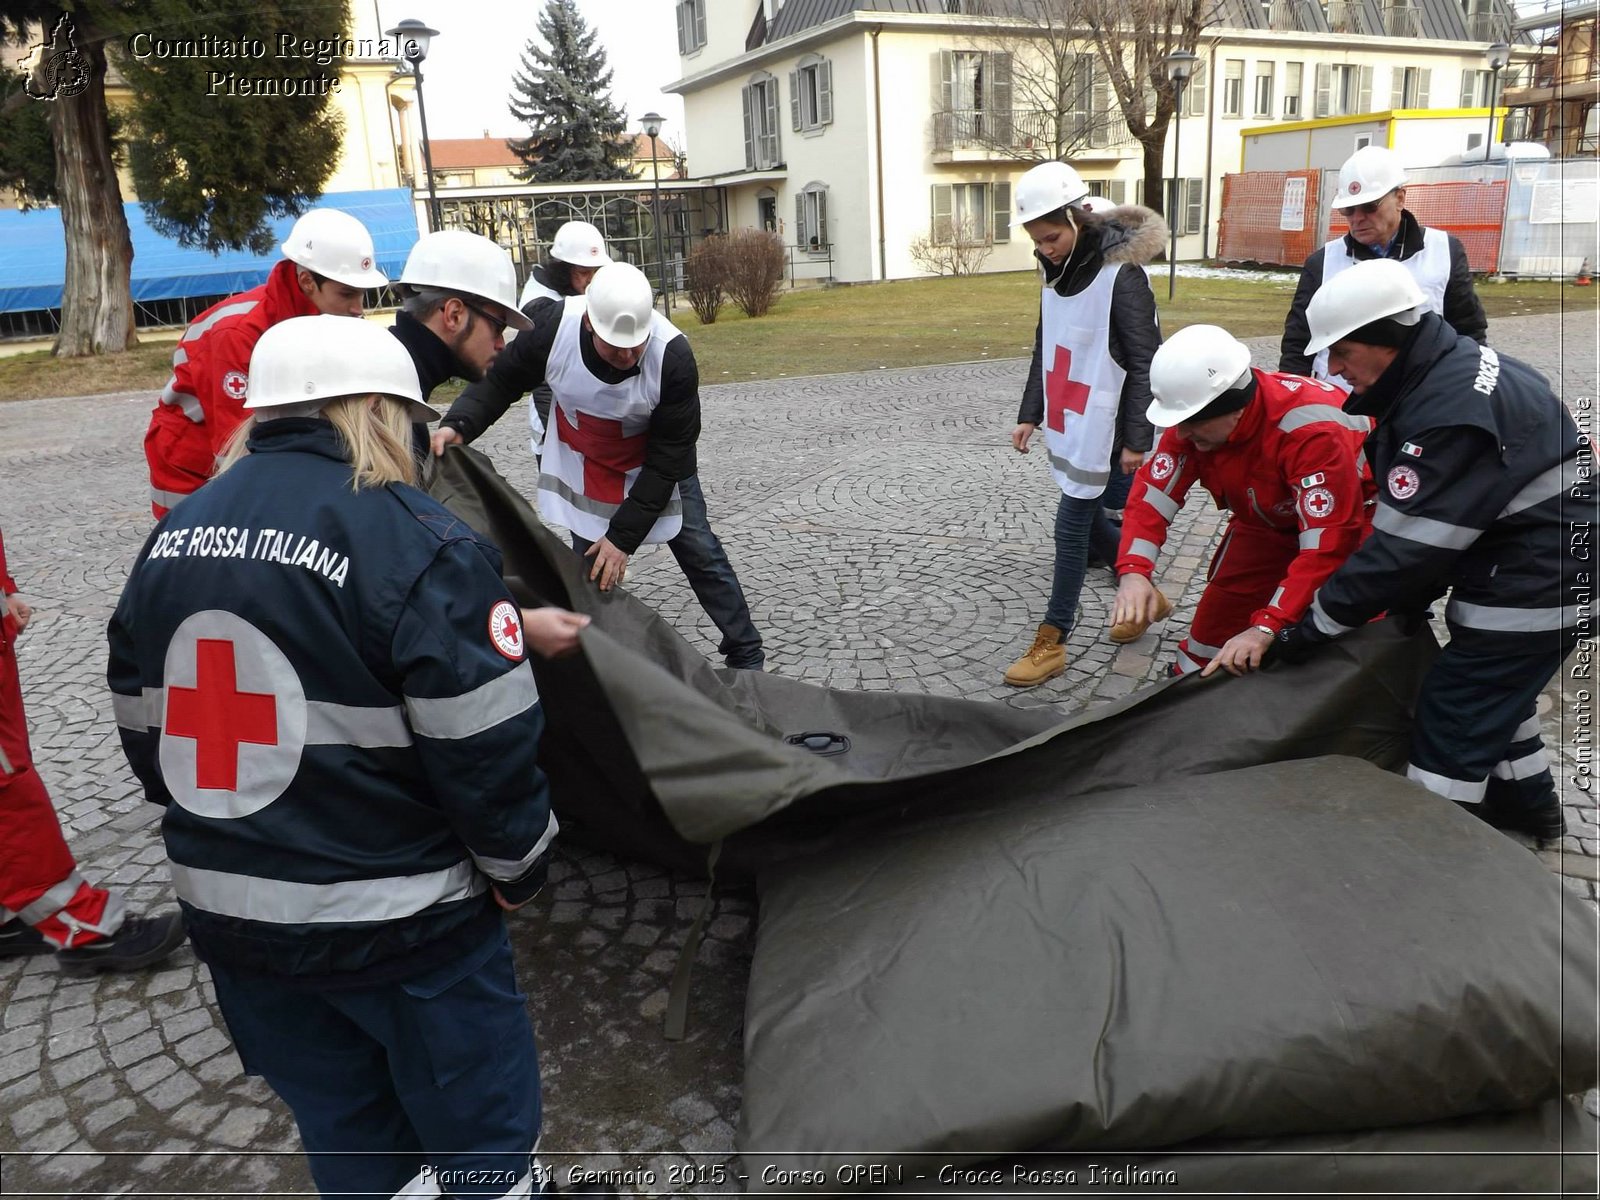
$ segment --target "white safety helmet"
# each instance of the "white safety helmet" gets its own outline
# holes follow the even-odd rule
[[[632,348],[643,344],[650,335],[654,312],[654,296],[652,287],[644,273],[632,264],[613,261],[596,272],[585,294],[588,316],[595,333],[604,341],[617,348]]]
[[[1179,329],[1156,350],[1149,369],[1149,386],[1154,399],[1147,409],[1146,418],[1158,428],[1169,428],[1191,419],[1224,393],[1245,383],[1251,364],[1251,351],[1222,327],[1200,324]]]
[[[1336,210],[1376,201],[1388,193],[1405,185],[1406,178],[1397,155],[1390,149],[1370,144],[1354,152],[1340,168],[1337,191],[1330,207]]]
[[[1011,223],[1012,227],[1020,226],[1068,205],[1079,204],[1089,193],[1089,189],[1075,169],[1064,162],[1050,161],[1037,165],[1026,172],[1017,183],[1014,192],[1015,216]]]
[[[326,401],[343,396],[381,394],[408,402],[413,421],[425,422],[437,418],[438,412],[423,401],[417,371],[408,350],[388,329],[363,319],[329,315],[294,317],[271,326],[258,338],[250,359],[245,409],[257,411],[297,408],[296,416],[313,413]],[[282,411],[262,413],[269,416],[292,415]]]
[[[319,275],[355,288],[376,288],[385,286],[389,281],[384,273],[376,268],[374,243],[370,233],[358,219],[342,211],[328,208],[317,208],[307,212],[296,221],[280,250],[285,258]]]
[[[463,230],[442,230],[425,235],[413,246],[398,282],[410,287],[438,289],[480,299],[489,305],[509,327],[519,330],[529,330],[533,325],[516,304],[517,293],[515,267],[510,254],[491,239]]]
[[[568,221],[557,229],[551,245],[550,256],[554,259],[579,267],[596,268],[606,265],[612,261],[606,250],[604,240],[598,229],[590,223],[581,221]]]
[[[1370,322],[1387,317],[1403,325],[1415,325],[1427,309],[1425,298],[1416,280],[1400,262],[1392,259],[1374,259],[1360,262],[1340,272],[1316,291],[1305,312],[1311,338],[1304,349],[1315,355]]]

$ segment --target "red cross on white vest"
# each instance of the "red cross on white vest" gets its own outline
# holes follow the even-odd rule
[[[1066,347],[1057,345],[1053,363],[1045,379],[1047,428],[1059,432],[1065,432],[1065,413],[1070,412],[1081,415],[1085,412],[1090,393],[1089,387],[1070,378],[1072,352]]]
[[[226,640],[201,638],[196,641],[196,687],[168,687],[165,731],[170,736],[196,740],[196,788],[235,791],[238,787],[239,745],[243,744],[274,746],[279,744],[276,696],[268,694],[238,691],[234,643]]]

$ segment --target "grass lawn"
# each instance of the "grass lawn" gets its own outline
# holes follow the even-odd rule
[[[939,278],[786,293],[767,316],[753,321],[728,304],[714,325],[702,327],[689,309],[679,310],[674,320],[690,336],[704,384],[1020,356],[1029,354],[1039,304],[1035,275],[1026,272],[961,278]],[[0,401],[138,390],[160,391],[170,373],[171,341],[153,341],[130,352],[96,359],[55,360],[45,351],[0,358]],[[1179,278],[1175,301],[1166,301],[1166,277],[1158,269],[1155,284],[1165,332],[1198,322],[1218,324],[1243,338],[1278,335],[1294,289],[1288,279]],[[1595,306],[1595,293],[1554,282],[1481,283],[1479,291],[1490,318],[1556,311],[1565,306]],[[437,390],[434,399],[447,405],[457,388]]]

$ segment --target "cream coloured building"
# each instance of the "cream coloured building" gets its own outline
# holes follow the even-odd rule
[[[948,239],[964,228],[994,242],[984,270],[1017,270],[1029,265],[1031,247],[1007,222],[1011,186],[1042,152],[1054,117],[1026,104],[1030,27],[1004,15],[1008,0],[677,0],[681,78],[666,89],[682,94],[695,177],[726,189],[728,226],[767,226],[780,231],[798,263],[830,261],[833,277],[850,282],[925,274],[909,251],[918,236]],[[1395,110],[1442,109],[1459,120],[1439,124],[1438,158],[1472,148],[1483,137],[1493,79],[1483,57],[1489,42],[1510,37],[1512,13],[1503,0],[1418,0],[1342,2],[1223,0],[1222,19],[1201,38],[1196,76],[1184,99],[1176,204],[1180,259],[1199,259],[1213,248],[1222,175],[1241,170],[1245,135],[1264,126]],[[1064,116],[1078,136],[1067,156],[1099,193],[1118,201],[1142,200],[1142,152],[1121,121],[1092,45],[1084,42],[1074,111]],[[1513,64],[1539,51],[1519,44]],[[1349,152],[1370,132],[1349,131]]]

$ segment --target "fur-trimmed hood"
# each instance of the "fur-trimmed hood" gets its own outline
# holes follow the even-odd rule
[[[1075,294],[1106,263],[1131,263],[1143,265],[1152,261],[1167,248],[1169,227],[1161,215],[1142,205],[1121,205],[1102,213],[1086,213],[1081,217],[1077,246],[1062,268],[1057,268],[1041,255],[1035,254],[1044,270],[1046,284],[1068,294]]]

